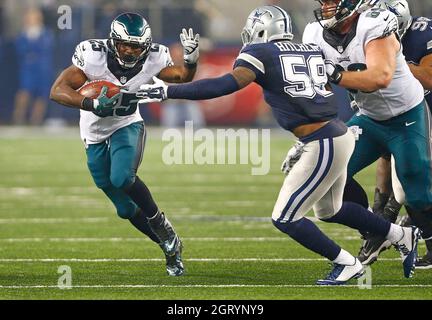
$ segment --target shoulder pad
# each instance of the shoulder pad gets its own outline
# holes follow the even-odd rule
[[[376,39],[387,37],[393,33],[397,33],[398,29],[398,22],[397,18],[395,14],[387,10],[380,8],[375,7],[363,12],[360,16],[357,29],[359,36],[363,37],[365,46],[369,41]]]
[[[153,52],[159,52],[160,48],[160,45],[156,43],[153,43],[151,46],[150,51]]]
[[[317,41],[317,36],[316,36],[319,30],[323,31],[321,25],[317,22],[313,22],[307,24],[303,32],[302,43],[316,43]]]
[[[107,40],[93,39],[84,41],[77,45],[72,60],[73,64],[82,70],[86,73],[89,72],[92,74],[96,73],[94,69],[99,67],[105,64],[108,51]]]
[[[153,43],[151,49],[150,48],[149,59],[154,63],[159,64],[163,67],[169,66],[173,65],[173,63],[168,47],[165,46],[161,44]]]

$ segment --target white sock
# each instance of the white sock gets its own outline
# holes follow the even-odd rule
[[[353,256],[348,252],[343,249],[342,248],[339,254],[336,258],[336,259],[331,262],[333,262],[338,264],[347,265],[354,265],[355,263],[355,257]]]
[[[404,232],[403,227],[397,225],[392,223],[388,235],[387,233],[386,239],[387,239],[393,244],[399,241],[403,238],[404,234]]]

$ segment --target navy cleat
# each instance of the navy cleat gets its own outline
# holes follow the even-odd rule
[[[331,272],[327,275],[325,279],[321,279],[316,282],[317,285],[342,285],[349,281],[349,280],[358,278],[362,276],[365,272],[363,266],[359,260],[355,257],[355,263],[352,265],[344,265],[333,263],[333,268]]]
[[[182,255],[183,246],[182,242],[177,235],[171,240],[168,240],[160,244],[160,246],[165,254],[166,262],[166,271],[169,276],[179,276],[183,275],[185,270],[183,265],[182,258],[181,253]]]
[[[417,257],[417,247],[421,232],[420,232],[419,228],[415,227],[403,227],[404,234],[401,240],[400,240],[394,244],[395,248],[399,251],[402,259],[404,274],[405,277],[408,278],[412,277],[416,265],[415,264]]]

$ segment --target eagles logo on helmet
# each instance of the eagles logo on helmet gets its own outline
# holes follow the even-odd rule
[[[152,38],[151,29],[148,23],[141,15],[134,13],[124,13],[114,19],[111,25],[110,37],[108,43],[108,47],[115,55],[117,60],[122,67],[127,68],[132,68],[141,60],[146,58],[152,45]],[[122,54],[121,50],[119,49],[122,44],[127,44],[132,50],[141,49],[141,52],[137,55],[131,54],[129,51]]]

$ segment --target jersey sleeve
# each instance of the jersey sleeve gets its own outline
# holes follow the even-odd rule
[[[249,69],[254,72],[257,78],[260,78],[265,75],[265,66],[262,52],[258,51],[256,47],[252,46],[247,46],[241,50],[235,61],[233,68],[240,67],[245,67]]]
[[[86,67],[85,58],[85,51],[87,50],[86,47],[88,43],[88,41],[83,41],[76,46],[75,51],[72,57],[72,61],[73,65],[74,65],[80,69],[85,72],[85,65]]]
[[[419,43],[414,45],[418,45],[423,53],[423,57],[432,54],[432,21],[428,18],[421,17],[415,20],[419,23],[419,28],[414,32],[417,32],[417,36],[416,38],[418,39]]]
[[[103,73],[106,62],[106,58],[108,50],[105,41],[93,39],[84,41],[78,44],[72,57],[72,63],[77,67],[83,71],[89,77],[98,75]]]
[[[152,46],[152,50],[158,50],[158,51],[160,55],[160,59],[165,67],[171,66],[175,65],[173,61],[168,47],[165,46],[160,44],[153,44]]]
[[[372,9],[364,13],[364,20],[359,22],[362,26],[361,30],[364,30],[363,41],[365,47],[370,41],[378,39],[387,37],[394,33],[397,33],[398,29],[398,22],[397,18],[395,14],[387,10]]]

